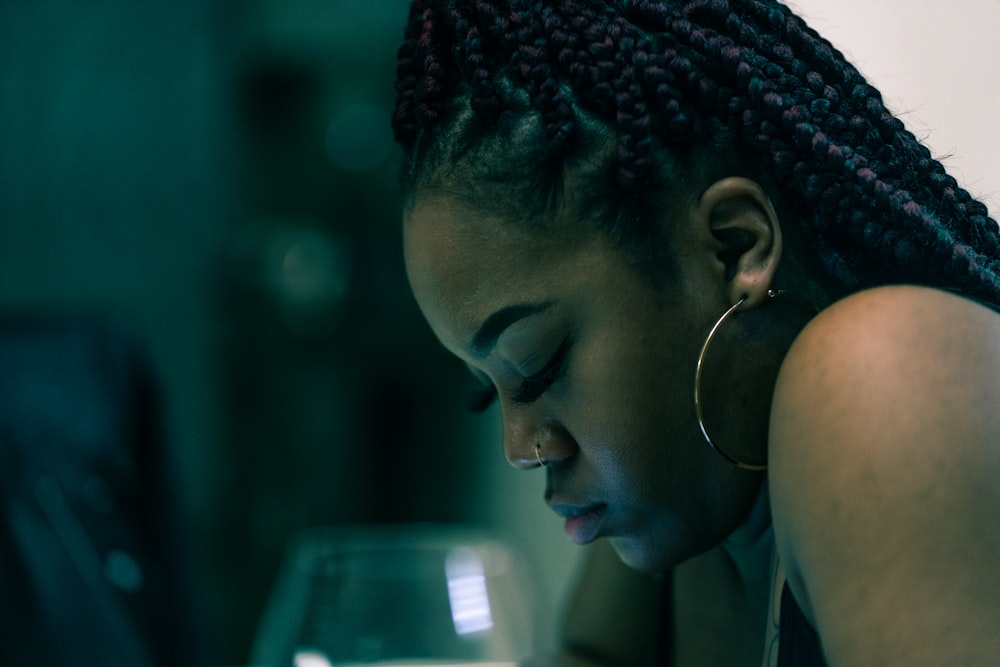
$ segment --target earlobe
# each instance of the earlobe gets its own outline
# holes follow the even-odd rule
[[[743,177],[729,177],[712,183],[702,195],[698,204],[702,219],[707,225],[717,247],[716,256],[728,286],[731,304],[745,298],[743,309],[754,308],[763,302],[772,285],[782,250],[782,237],[778,216],[762,187],[754,181]]]

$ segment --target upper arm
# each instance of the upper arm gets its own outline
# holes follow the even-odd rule
[[[770,471],[776,538],[794,594],[817,628],[830,665],[889,664],[982,664],[998,660],[1000,652],[1000,316],[958,297],[926,289],[897,287],[856,295],[822,313],[794,344],[780,374],[772,413]]]

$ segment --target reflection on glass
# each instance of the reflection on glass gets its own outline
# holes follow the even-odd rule
[[[309,531],[294,542],[261,626],[253,654],[253,664],[274,667],[323,667],[341,665],[512,665],[532,652],[533,609],[525,567],[506,546],[466,530],[426,526],[391,526],[387,527],[345,527]]]
[[[328,658],[321,652],[313,649],[303,648],[296,650],[293,660],[294,667],[330,667],[331,664]]]
[[[473,549],[465,547],[455,547],[448,552],[445,561],[445,568],[452,619],[456,633],[463,636],[490,630],[493,626],[489,597],[486,584],[486,579],[480,554]]]

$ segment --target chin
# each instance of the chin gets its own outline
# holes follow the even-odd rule
[[[667,550],[655,546],[647,541],[631,537],[612,537],[607,539],[622,562],[630,568],[639,572],[650,574],[656,574],[666,572],[681,562],[671,557]]]
[[[715,546],[714,542],[706,544],[697,540],[695,536],[684,530],[683,526],[671,525],[658,531],[648,532],[637,535],[621,535],[608,537],[609,542],[623,563],[636,571],[649,574],[657,574],[669,571],[684,562]]]

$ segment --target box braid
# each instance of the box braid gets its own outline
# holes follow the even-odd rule
[[[557,0],[553,2],[449,0],[415,0],[398,58],[397,103],[393,120],[395,135],[408,155],[403,188],[411,191],[465,155],[462,173],[470,184],[478,177],[513,188],[518,195],[591,155],[611,140],[614,167],[606,174],[621,202],[641,199],[684,171],[667,174],[670,156],[694,154],[701,145],[727,145],[766,173],[786,201],[794,202],[828,272],[847,290],[891,282],[913,282],[953,289],[1000,307],[1000,234],[984,205],[970,196],[903,124],[887,110],[880,95],[840,53],[785,6],[770,0],[617,1]],[[526,131],[533,117],[537,132]]]

